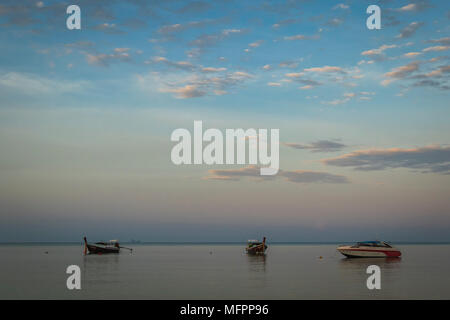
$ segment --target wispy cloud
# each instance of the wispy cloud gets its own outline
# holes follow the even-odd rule
[[[419,12],[431,7],[428,1],[420,0],[416,1],[414,1],[397,9],[396,10],[396,11],[401,12]]]
[[[344,144],[333,141],[327,140],[321,140],[307,144],[293,143],[285,143],[283,144],[291,148],[298,149],[304,149],[309,150],[313,152],[336,152],[341,150],[347,146]]]
[[[303,84],[302,90],[303,89],[309,89],[322,85],[322,83],[305,77],[305,72],[299,72],[295,73],[286,73],[285,75],[287,79],[286,80],[297,82]]]
[[[322,103],[332,105],[339,105],[344,104],[348,102],[353,99],[359,98],[359,100],[371,100],[371,96],[372,96],[376,93],[372,92],[361,92],[357,93],[353,92],[348,92],[343,94],[341,98],[336,99],[328,101],[322,101]]]
[[[407,52],[409,53],[405,53],[403,56],[407,58],[415,58],[423,53],[419,52]]]
[[[129,51],[129,48],[115,48],[111,54],[96,54],[86,53],[86,59],[88,63],[92,65],[103,66],[109,66],[111,63],[116,62],[127,62],[131,61],[131,56],[128,51]]]
[[[343,98],[340,98],[328,101],[324,101],[321,103],[332,105],[337,105],[344,104],[348,102],[353,98],[355,97],[355,94],[353,93],[346,93],[341,97]]]
[[[430,72],[425,74],[426,77],[438,77],[443,75],[447,73],[450,73],[450,66],[448,65],[444,66],[442,66],[435,69]]]
[[[413,62],[406,65],[395,68],[391,71],[385,74],[386,77],[395,78],[402,78],[417,70],[418,70],[418,68],[419,62],[415,61],[417,62]]]
[[[279,174],[284,177],[287,181],[295,183],[322,183],[341,184],[350,182],[347,177],[340,175],[333,174],[324,172],[311,171],[301,170],[297,170],[295,171],[283,171]]]
[[[265,42],[263,40],[259,40],[254,42],[253,42],[248,45],[249,47],[254,48],[258,47],[263,43]]]
[[[271,26],[273,27],[271,28],[277,29],[283,26],[295,24],[300,22],[302,20],[298,19],[286,19],[279,21]]]
[[[286,60],[282,61],[278,64],[278,67],[283,68],[293,69],[297,68],[299,64],[303,61],[303,58],[299,58],[301,59],[290,60]]]
[[[16,72],[9,72],[0,75],[0,88],[3,88],[9,91],[14,90],[19,92],[24,95],[31,94],[58,94],[70,92],[81,91],[87,87],[88,82],[84,81],[69,81],[57,79],[53,79],[33,74]]]
[[[192,62],[186,61],[172,61],[165,57],[163,57],[157,56],[159,57],[154,57],[150,60],[145,61],[144,63],[149,64],[163,64],[169,67],[174,69],[178,69],[188,71],[192,71],[198,68],[191,63]]]
[[[298,35],[286,36],[283,39],[287,41],[305,40],[314,40],[319,38],[319,35],[308,36],[301,34],[296,34]]]
[[[433,39],[426,41],[429,43],[438,43],[442,45],[450,45],[450,37],[445,37],[443,38],[437,39]]]
[[[364,171],[383,170],[394,168],[407,168],[421,171],[422,172],[429,172],[445,174],[450,174],[450,147],[446,146],[433,145],[429,146],[407,149],[403,148],[377,149],[361,150],[339,156],[335,158],[325,159],[321,161],[327,165],[346,167],[350,167],[355,169]]]
[[[329,183],[336,184],[349,183],[349,180],[345,176],[322,172],[301,170],[289,171],[279,170],[278,174],[274,176],[260,176],[260,167],[253,165],[242,168],[236,169],[230,169],[216,170],[218,169],[209,170],[209,175],[203,178],[206,180],[224,180],[237,181],[245,177],[250,177],[259,180],[273,180],[278,177],[282,177],[287,181],[295,183],[302,183],[306,184],[311,183]]]
[[[347,5],[343,3],[340,3],[336,5],[332,8],[333,10],[340,9],[348,9],[350,8],[349,5]]]
[[[386,59],[386,56],[384,52],[385,50],[393,48],[397,48],[398,46],[394,44],[388,45],[384,44],[386,45],[383,45],[378,48],[367,50],[362,52],[361,55],[369,57],[372,59],[379,61]]]
[[[246,31],[242,29],[226,29],[219,33],[209,34],[200,35],[195,39],[189,42],[189,46],[197,47],[202,49],[213,46],[220,41],[222,41],[227,38],[233,35],[237,35],[242,34]]]
[[[166,88],[159,90],[162,92],[168,92],[175,93],[176,97],[181,99],[190,98],[200,97],[206,95],[207,92],[202,90],[198,86],[192,85],[184,85],[186,86],[175,88]]]
[[[424,25],[424,23],[422,22],[413,22],[408,25],[409,26],[404,27],[396,37],[397,38],[402,39],[410,37],[415,34],[415,33],[420,27]]]
[[[221,23],[226,21],[223,19],[205,19],[207,20],[197,21],[193,21],[186,23],[180,23],[168,25],[163,26],[159,28],[157,32],[164,35],[170,35],[168,34],[178,33],[189,30],[190,29],[197,28],[201,28]]]
[[[199,72],[190,72],[185,76],[181,76],[177,73],[164,73],[154,72],[144,76],[138,76],[138,80],[141,87],[145,90],[148,88],[152,89],[156,86],[158,92],[174,93],[176,98],[184,99],[187,98],[195,98],[210,95],[223,95],[229,93],[229,90],[244,84],[248,80],[253,79],[253,75],[243,71],[228,71],[216,69],[216,72],[200,70]]]
[[[208,72],[208,73],[210,72],[214,73],[212,72],[222,72],[227,70],[227,68],[221,67],[204,67],[200,70],[203,72]]]
[[[101,31],[108,34],[121,34],[125,33],[124,31],[120,30],[116,24],[112,23],[103,23],[92,27],[93,30]]]
[[[330,26],[335,27],[340,25],[345,21],[341,18],[332,18],[330,19],[326,22],[327,27],[328,26]]]
[[[414,72],[418,70],[420,62],[416,61],[415,61],[405,65],[392,69],[390,72],[385,73],[384,75],[387,79],[383,80],[381,84],[386,86],[387,85],[396,80],[405,78],[410,75]]]
[[[346,73],[344,69],[340,67],[334,66],[322,66],[324,67],[319,67],[305,68],[304,70],[305,72],[320,73]]]
[[[425,48],[421,51],[426,52],[434,52],[445,51],[450,49],[450,45],[442,45],[440,46],[434,46]]]
[[[393,82],[393,81],[402,80],[408,81],[407,84],[409,83],[409,88],[418,87],[432,87],[444,90],[450,90],[450,86],[448,84],[448,76],[450,72],[450,66],[444,65],[437,67],[432,67],[431,63],[427,71],[419,72],[419,67],[422,63],[426,67],[428,63],[440,61],[437,59],[431,59],[427,61],[415,61],[405,65],[397,67],[384,74],[385,78],[381,83],[382,85],[386,86]]]

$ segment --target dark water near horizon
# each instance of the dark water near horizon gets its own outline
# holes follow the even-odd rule
[[[17,245],[0,245],[0,299],[450,299],[450,244],[398,245],[404,256],[400,259],[369,258],[359,259],[346,259],[336,251],[336,245],[322,244],[318,245],[308,244],[279,244],[270,246],[265,257],[246,256],[243,245],[229,244],[132,245],[134,249],[132,254],[124,250],[118,255],[82,255],[83,245]],[[73,264],[78,265],[82,271],[81,290],[67,290],[66,285],[66,267]],[[381,268],[381,290],[368,290],[366,284],[367,277],[366,268],[374,263]]]

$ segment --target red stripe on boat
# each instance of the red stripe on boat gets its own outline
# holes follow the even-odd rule
[[[399,251],[393,251],[374,249],[372,250],[352,248],[351,249],[349,248],[344,250],[353,251],[357,251],[374,252],[381,252],[385,254],[386,256],[391,257],[397,257],[401,256],[401,252]]]

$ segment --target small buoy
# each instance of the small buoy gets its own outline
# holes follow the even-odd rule
[[[45,254],[48,254],[48,251],[46,251]]]

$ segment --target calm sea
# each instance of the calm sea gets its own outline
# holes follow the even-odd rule
[[[255,257],[244,255],[244,245],[231,245],[203,244],[199,245],[128,245],[135,247],[132,254],[124,250],[118,255],[82,255],[83,245],[0,245],[0,299],[422,299],[450,299],[450,245],[398,245],[404,256],[400,259],[347,259],[335,251],[336,245],[270,245],[266,257]],[[78,265],[82,271],[81,290],[67,290],[66,285],[66,268],[70,265]],[[368,290],[366,284],[366,267],[374,263],[381,268],[381,290]]]

